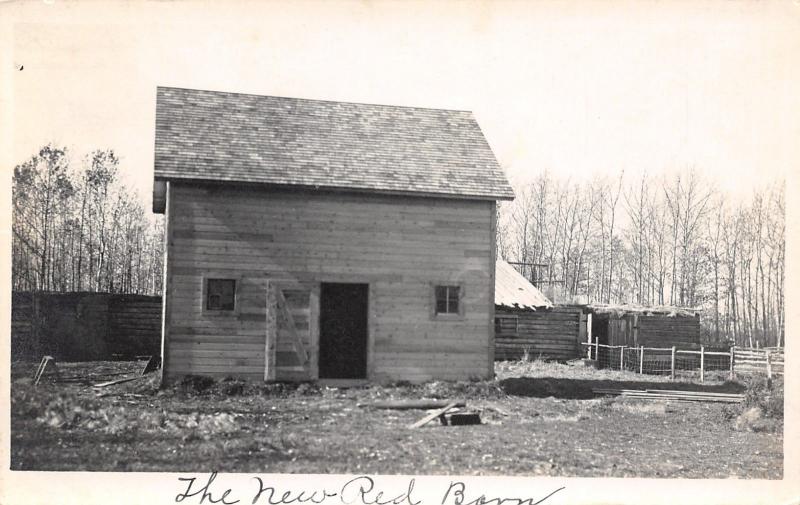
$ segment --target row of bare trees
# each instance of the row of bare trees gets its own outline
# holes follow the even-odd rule
[[[742,199],[721,192],[694,170],[688,169],[678,173],[656,177],[644,174],[597,177],[589,181],[576,181],[544,173],[516,189],[517,200],[501,205],[498,229],[498,254],[516,265],[528,277],[559,302],[571,301],[692,307],[702,309],[710,341],[732,340],[741,345],[783,345],[784,332],[785,194],[783,181],[776,181]]]
[[[125,187],[119,179],[119,159],[112,150],[96,150],[75,163],[66,148],[47,144],[25,162],[14,168],[12,194],[13,205],[12,228],[12,286],[14,290],[49,291],[95,291],[144,294],[160,294],[162,282],[163,242],[163,223],[145,210],[137,194]]]

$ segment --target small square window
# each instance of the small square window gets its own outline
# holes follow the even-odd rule
[[[517,316],[501,315],[495,316],[495,334],[498,336],[517,336],[518,332],[518,320]]]
[[[233,311],[235,308],[235,293],[236,281],[232,279],[207,279],[206,302],[206,310]]]
[[[446,286],[440,285],[435,287],[435,314],[460,314],[460,286]]]

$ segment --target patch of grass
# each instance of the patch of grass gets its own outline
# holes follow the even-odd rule
[[[782,432],[762,430],[764,422],[751,429],[734,430],[731,423],[719,422],[729,406],[714,404],[659,404],[593,396],[592,386],[656,385],[665,388],[725,388],[739,392],[747,386],[738,383],[707,385],[668,381],[624,372],[600,371],[576,365],[537,361],[498,363],[498,380],[421,383],[400,383],[352,388],[328,388],[310,384],[270,384],[193,378],[161,389],[149,378],[104,388],[100,398],[85,384],[71,383],[33,387],[12,380],[11,468],[18,470],[192,471],[257,472],[583,476],[587,477],[721,477],[780,478],[782,474]],[[422,399],[466,399],[469,409],[480,413],[483,425],[451,427],[434,423],[414,431],[406,428],[426,413],[358,407],[378,399]],[[95,364],[73,365],[76,373],[89,373]]]
[[[760,376],[755,376],[746,378],[745,400],[742,405],[743,409],[758,407],[762,412],[764,417],[783,420],[784,415],[784,383],[782,378],[774,378],[770,386],[765,378]]]
[[[613,408],[625,410],[633,413],[644,414],[664,415],[668,412],[667,405],[663,402],[639,401],[627,401],[617,402],[612,405]]]
[[[177,382],[176,387],[177,390],[185,394],[201,394],[209,391],[217,382],[211,377],[200,375],[186,375]]]
[[[247,383],[239,379],[228,377],[221,382],[218,386],[219,389],[222,394],[228,396],[240,396],[244,394],[247,388]]]
[[[38,394],[41,390],[27,383],[16,383],[11,391],[11,411],[12,417],[19,419],[34,419],[41,413],[43,403],[47,400],[42,395]]]

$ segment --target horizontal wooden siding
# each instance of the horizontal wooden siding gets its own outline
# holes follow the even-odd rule
[[[368,378],[378,381],[398,380],[459,379],[488,375],[489,347],[492,236],[490,231],[492,202],[389,196],[278,191],[216,186],[203,187],[170,183],[169,293],[165,379],[192,373],[263,380],[267,280],[313,286],[321,282],[369,282]],[[237,312],[229,315],[210,314],[202,309],[203,276],[235,278],[238,284]],[[456,320],[437,320],[431,316],[431,284],[438,282],[464,285],[464,316]],[[309,324],[301,306],[296,306],[298,322],[306,329]]]
[[[529,311],[504,309],[496,306],[495,317],[499,319],[500,331],[495,334],[495,360],[518,360],[526,354],[533,359],[538,358],[558,360],[575,359],[579,353],[581,311],[577,309],[558,307],[548,310]],[[512,331],[513,326],[512,317],[517,317],[517,332]]]

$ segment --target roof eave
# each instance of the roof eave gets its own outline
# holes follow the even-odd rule
[[[495,309],[502,309],[506,310],[523,312],[548,310],[552,308],[551,306],[541,305],[543,306],[523,305],[510,305],[502,303],[495,304]]]
[[[316,185],[288,184],[248,181],[243,181],[232,179],[214,179],[166,176],[156,174],[153,181],[164,181],[203,185],[233,185],[245,187],[271,189],[283,189],[301,191],[313,191],[341,193],[363,193],[397,196],[414,196],[432,198],[441,198],[461,200],[496,201],[513,201],[516,196],[504,194],[485,195],[475,194],[464,194],[385,189],[363,188],[348,186]]]

